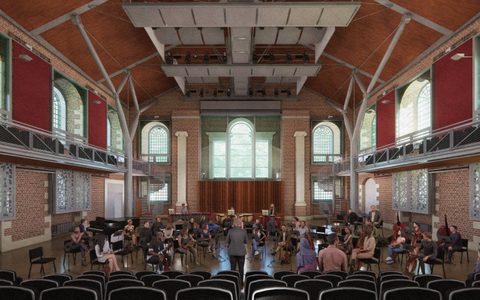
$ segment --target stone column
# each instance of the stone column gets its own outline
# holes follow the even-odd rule
[[[295,139],[295,216],[306,216],[305,188],[305,138],[308,134],[304,131],[296,131],[294,135]]]
[[[185,131],[179,131],[175,133],[177,140],[177,201],[175,205],[178,213],[180,211],[181,205],[187,202],[186,196],[187,174],[187,141],[188,133]]]

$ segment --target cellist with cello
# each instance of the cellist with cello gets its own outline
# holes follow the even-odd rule
[[[410,246],[407,258],[406,268],[407,272],[412,272],[416,270],[417,260],[421,244],[422,236],[422,232],[419,225],[415,222],[413,222],[413,228],[411,234],[412,235],[411,240]]]

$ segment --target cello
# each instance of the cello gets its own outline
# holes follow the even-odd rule
[[[449,227],[447,219],[447,215],[445,213],[444,218],[444,225],[441,225],[437,231],[437,245],[439,246],[445,244],[445,237],[451,236],[450,235],[451,233]]]

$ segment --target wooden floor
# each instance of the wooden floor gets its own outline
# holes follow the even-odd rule
[[[28,247],[4,253],[0,255],[0,269],[12,269],[16,271],[18,275],[27,278],[29,265],[28,256],[28,250],[36,246],[43,246],[45,256],[56,256],[56,261],[57,273],[68,273],[75,276],[80,274],[84,271],[89,270],[90,266],[85,267],[80,265],[80,255],[77,255],[77,261],[76,265],[70,264],[70,269],[68,270],[62,266],[63,258],[63,241],[69,237],[56,238],[51,241]],[[222,239],[219,259],[213,259],[208,252],[204,260],[201,250],[199,253],[199,260],[200,266],[190,263],[188,267],[182,266],[178,254],[176,257],[172,269],[187,272],[198,270],[207,271],[215,273],[221,270],[228,270],[230,267],[224,239]],[[245,272],[252,270],[264,270],[271,274],[281,270],[296,271],[296,263],[294,258],[289,265],[281,264],[277,261],[272,261],[273,257],[270,254],[270,248],[273,247],[273,242],[267,245],[267,249],[263,258],[252,258],[250,252],[247,257],[245,264]],[[461,265],[460,262],[460,253],[456,253],[454,257],[454,264],[445,265],[447,278],[457,279],[464,281],[468,273],[472,272],[477,256],[475,251],[469,251],[470,261],[471,262],[467,263],[465,254]],[[128,266],[124,265],[124,269],[135,271],[139,271],[145,269],[140,252],[133,265],[129,259]],[[381,263],[381,271],[393,270],[394,271],[400,271],[400,265],[396,263],[392,265],[388,265]],[[40,278],[40,266],[34,265],[32,272],[32,278]],[[44,267],[47,274],[54,273],[51,264]],[[433,273],[441,275],[441,266],[436,266]],[[383,253],[383,258],[385,258],[386,249],[385,247]],[[377,271],[375,266],[373,266],[373,271]],[[249,243],[248,250],[251,246]]]

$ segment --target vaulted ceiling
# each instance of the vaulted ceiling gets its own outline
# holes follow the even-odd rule
[[[410,12],[413,20],[408,23],[392,55],[380,77],[379,83],[387,80],[396,74],[439,39],[452,33],[480,12],[480,0],[424,0],[420,1],[402,0],[365,0],[363,1],[348,1],[347,4],[361,4],[347,27],[337,27],[318,62],[320,69],[316,75],[308,78],[304,85],[340,103],[344,101],[353,67],[358,69],[360,79],[367,85],[375,71],[402,17],[402,12]],[[112,75],[113,84],[118,86],[124,76],[122,70],[134,66],[130,69],[139,101],[146,101],[177,85],[172,78],[167,76],[162,68],[165,64],[143,27],[135,27],[124,8],[125,3],[119,0],[67,0],[51,0],[45,1],[23,0],[2,0],[0,4],[0,9],[31,33],[39,36],[54,47],[96,81],[103,82],[102,77],[79,32],[68,16],[73,12],[79,13],[83,24],[91,39],[108,73]],[[169,53],[184,60],[188,54],[204,63],[201,59],[206,54],[220,57],[226,49],[219,45],[193,45],[183,44],[167,45]],[[278,57],[285,57],[285,53],[298,54],[292,58],[303,64],[301,54],[315,55],[311,45],[305,45],[297,41],[288,44],[268,44],[254,49],[256,54],[270,53]],[[253,76],[250,80],[250,87],[263,80]],[[120,96],[125,100],[130,97],[126,88]],[[358,88],[355,92],[357,102],[362,97]],[[334,1],[305,1],[309,3],[328,3]],[[193,84],[206,81],[196,79],[189,81]],[[179,1],[149,1],[159,3],[170,3]]]

